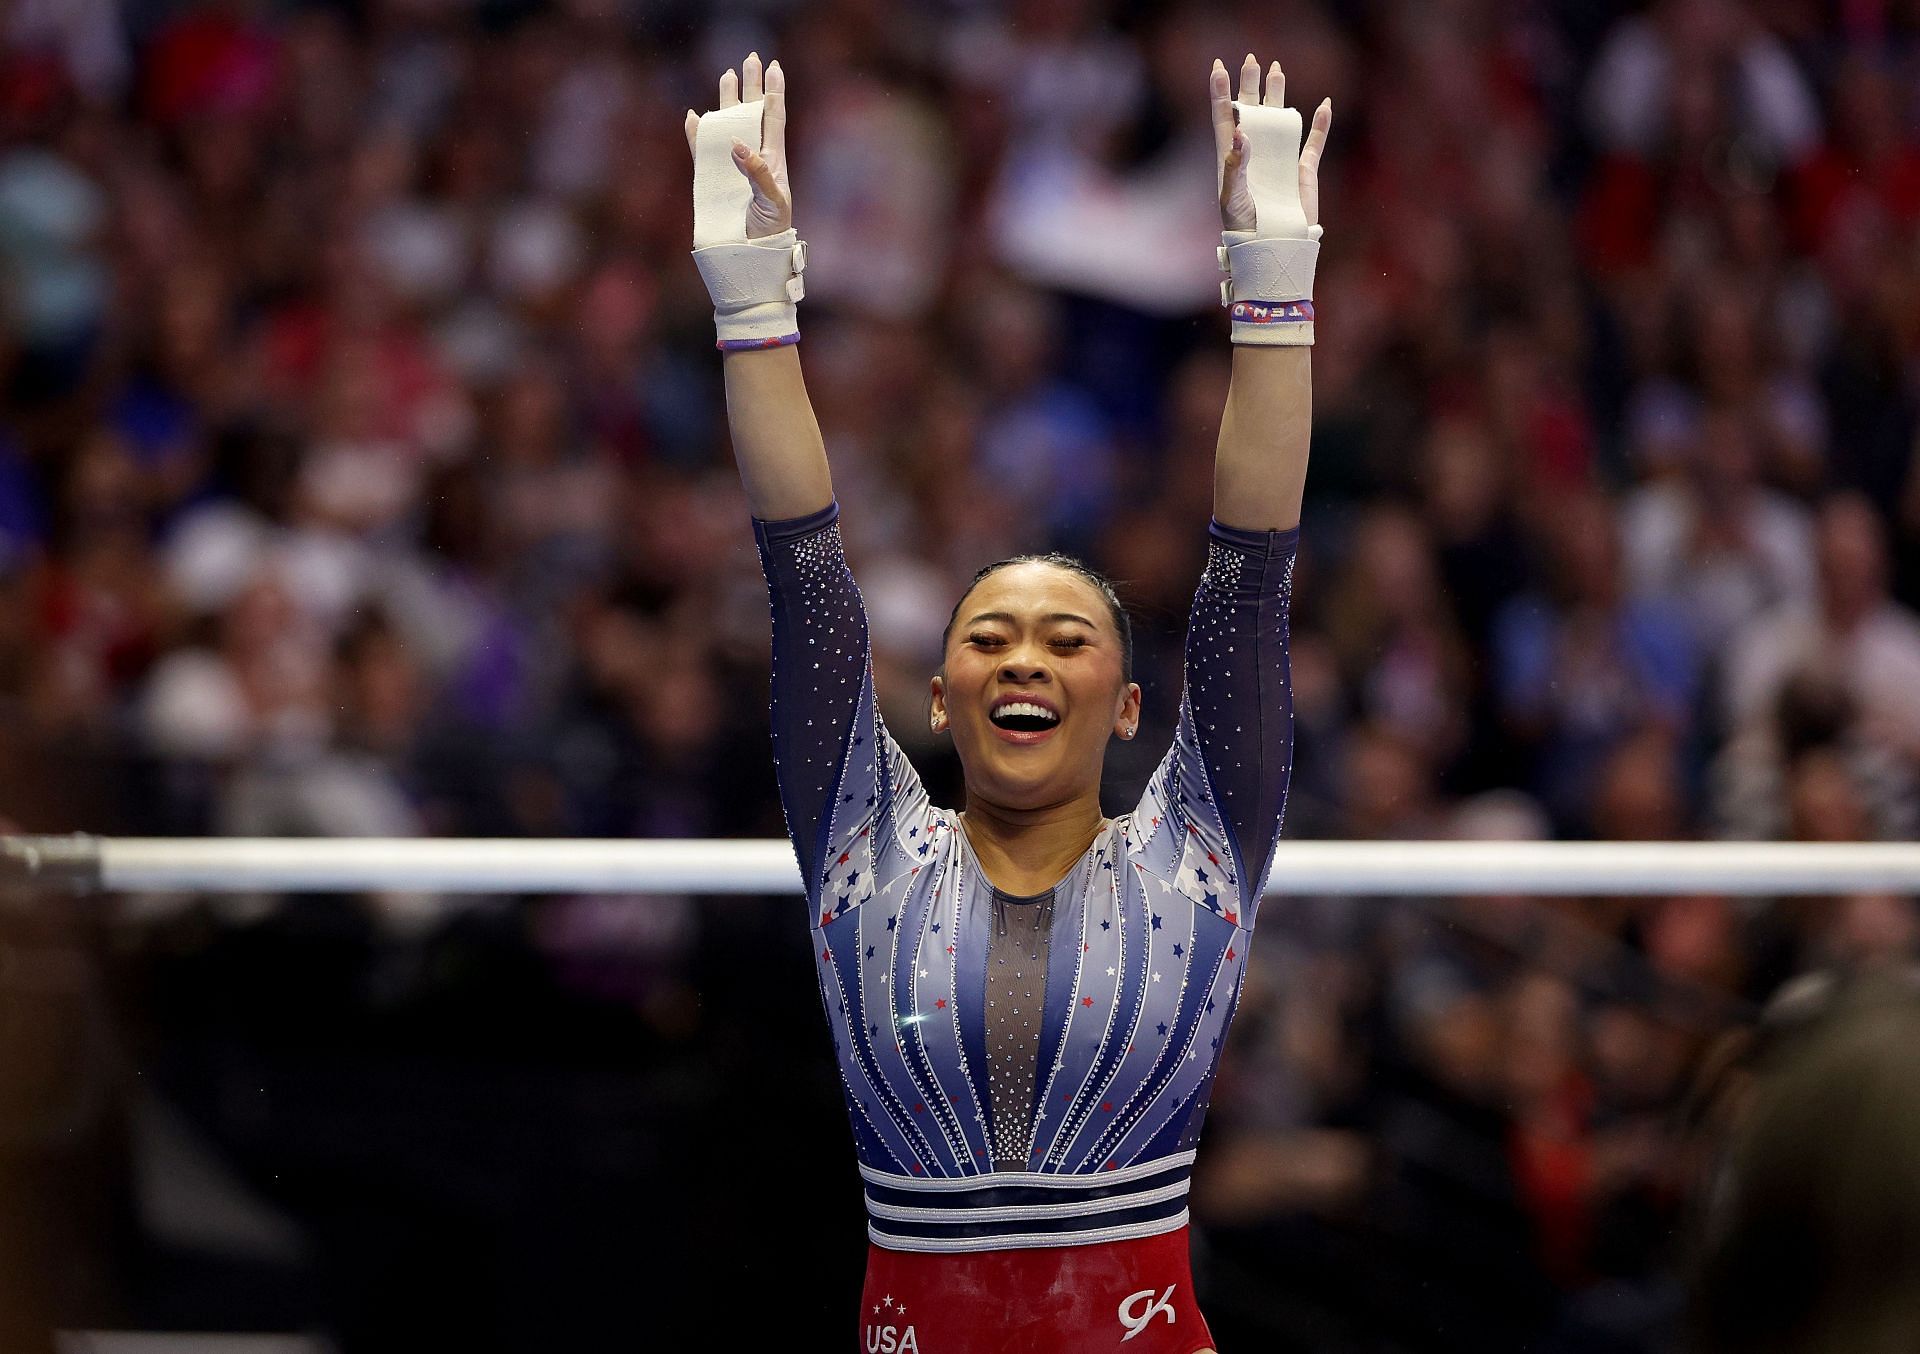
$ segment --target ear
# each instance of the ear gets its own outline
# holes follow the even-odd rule
[[[935,731],[942,731],[948,723],[948,714],[944,691],[944,682],[941,675],[937,674],[932,677],[930,682],[931,700],[931,715]]]
[[[1136,683],[1128,682],[1121,694],[1117,705],[1114,726],[1114,734],[1124,739],[1131,739],[1138,730],[1141,705],[1141,687]]]

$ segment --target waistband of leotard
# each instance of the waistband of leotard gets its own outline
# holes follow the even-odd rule
[[[931,1178],[893,1174],[862,1165],[871,1240],[884,1248],[909,1251],[954,1252],[1098,1244],[1157,1235],[1186,1225],[1190,1172],[1196,1154],[1190,1150],[1148,1162],[1087,1175],[1002,1172],[975,1176]]]

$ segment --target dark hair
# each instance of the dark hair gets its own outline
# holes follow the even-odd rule
[[[993,574],[1008,567],[1025,564],[1044,564],[1071,572],[1090,584],[1098,591],[1105,602],[1121,642],[1122,682],[1132,680],[1133,640],[1130,618],[1112,580],[1076,557],[1055,551],[1017,555],[986,565],[976,572],[956,602],[942,633],[943,654],[957,620],[960,607],[980,583]]]
[[[1920,1134],[1920,1066],[1912,1052],[1920,1037],[1920,1003],[1912,970],[1842,981],[1799,979],[1768,1008],[1744,1058],[1752,1086],[1723,1131],[1728,1139],[1711,1176],[1702,1184],[1686,1347],[1698,1354],[1894,1354],[1920,1347],[1920,1172],[1914,1166],[1913,1143]]]

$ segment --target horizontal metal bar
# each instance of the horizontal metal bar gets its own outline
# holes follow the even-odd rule
[[[108,892],[417,892],[479,894],[560,893],[795,893],[801,888],[792,850],[784,840],[326,839],[207,839],[0,837],[0,877]],[[1288,841],[1277,849],[1267,893],[1362,896],[1521,895],[1817,895],[1865,892],[1920,893],[1920,844],[1447,842]]]

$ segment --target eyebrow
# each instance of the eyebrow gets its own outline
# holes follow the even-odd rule
[[[986,621],[994,621],[1018,625],[1018,618],[1010,613],[995,611],[979,613],[969,619],[966,624],[971,625]],[[1050,613],[1039,619],[1044,622],[1064,622],[1077,623],[1092,628],[1097,628],[1092,621],[1077,613]]]

